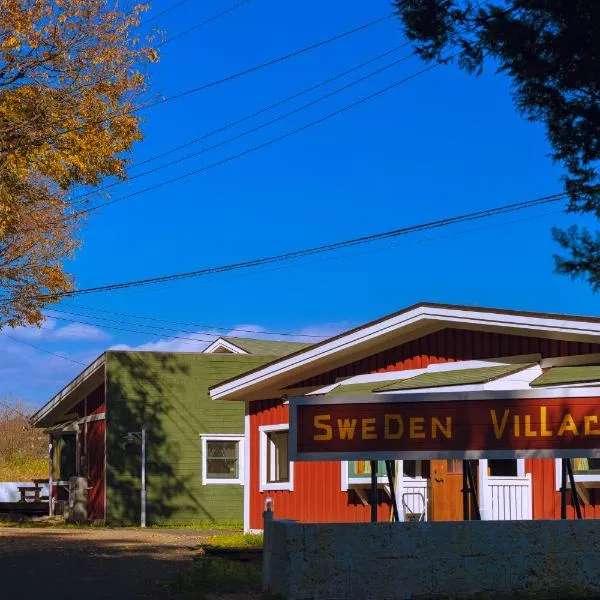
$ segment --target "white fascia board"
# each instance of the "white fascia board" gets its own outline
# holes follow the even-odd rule
[[[57,394],[31,417],[31,421],[35,426],[43,419],[73,392],[78,386],[82,384],[98,370],[104,366],[106,358],[106,353],[103,353]]]
[[[220,399],[276,376],[347,350],[353,347],[418,323],[424,321],[438,322],[441,326],[459,324],[485,329],[489,327],[514,331],[520,330],[531,334],[535,332],[574,337],[600,337],[600,323],[586,321],[512,314],[461,308],[446,308],[430,306],[418,306],[410,310],[395,315],[313,347],[287,358],[282,359],[263,368],[215,387],[210,392],[212,399]]]
[[[249,353],[236,345],[222,338],[218,338],[218,339],[211,343],[208,347],[204,349],[202,353],[215,353],[220,349],[224,349],[231,353],[238,354],[247,354]]]

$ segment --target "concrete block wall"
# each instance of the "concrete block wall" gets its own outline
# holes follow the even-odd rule
[[[273,520],[265,527],[264,586],[267,591],[291,600],[347,600],[351,599],[372,600],[499,598],[573,598],[600,597],[600,521],[492,521],[445,523],[380,523],[306,524]]]

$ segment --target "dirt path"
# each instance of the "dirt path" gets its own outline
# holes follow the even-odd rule
[[[47,600],[101,600],[140,598],[153,599],[170,598],[168,582],[182,569],[189,565],[195,550],[212,532],[137,530],[0,528],[0,575],[1,597],[12,600],[25,600],[43,598]]]

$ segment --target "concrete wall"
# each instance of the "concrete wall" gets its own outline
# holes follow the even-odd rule
[[[361,599],[393,600],[425,598],[582,598],[600,595],[600,521],[511,521],[497,522],[306,524],[275,520],[266,524],[263,575],[265,589],[290,600]]]

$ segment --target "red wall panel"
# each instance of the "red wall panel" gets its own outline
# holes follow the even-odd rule
[[[90,487],[88,495],[88,517],[92,520],[99,520],[104,519],[105,491],[105,420],[91,422],[87,424],[88,479],[88,486]]]
[[[436,363],[538,353],[544,358],[600,352],[600,344],[592,344],[449,328],[435,332],[293,384],[290,388],[334,383],[337,378],[367,373],[423,368]],[[259,492],[259,425],[288,423],[288,408],[279,400],[265,400],[250,403],[250,523],[251,528],[262,529],[262,515],[265,499],[270,496],[273,500],[276,517],[315,522],[352,521],[369,521],[370,508],[362,505],[354,492],[342,492],[339,462],[308,462],[294,464],[294,492],[280,491]],[[527,460],[527,472],[532,472],[533,486],[534,518],[560,518],[560,495],[555,489],[553,459]],[[596,507],[594,490],[590,493],[592,504],[585,507],[585,516],[600,518],[600,506]],[[389,504],[385,501],[379,504],[379,519],[389,519]]]

